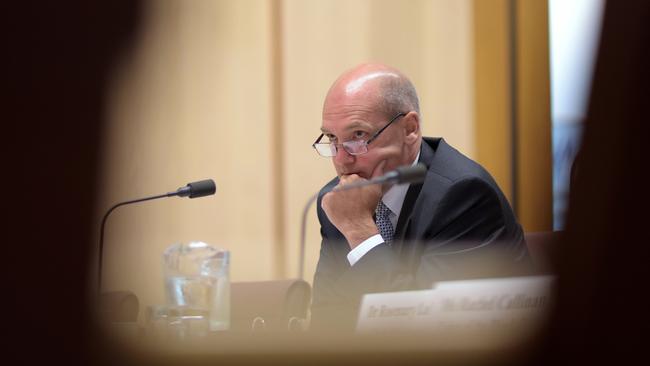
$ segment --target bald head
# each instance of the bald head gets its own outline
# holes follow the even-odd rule
[[[375,63],[363,63],[343,73],[331,86],[325,100],[325,107],[330,103],[340,104],[346,101],[353,104],[355,100],[362,100],[371,105],[377,110],[388,116],[392,116],[398,113],[413,111],[419,113],[419,102],[414,86],[406,76],[398,70],[387,65]]]

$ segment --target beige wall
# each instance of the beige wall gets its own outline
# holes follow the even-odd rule
[[[199,240],[230,249],[233,263],[232,276],[235,280],[269,279],[273,274],[275,259],[272,230],[272,200],[274,167],[269,158],[274,144],[270,137],[272,128],[271,85],[272,78],[269,3],[238,1],[152,1],[149,6],[141,37],[132,58],[124,64],[109,105],[112,115],[106,134],[103,200],[105,208],[113,202],[172,190],[194,180],[215,178],[218,193],[212,197],[193,200],[174,198],[118,208],[108,220],[105,239],[104,290],[130,290],[137,294],[143,306],[163,302],[161,253],[171,243]]]
[[[336,0],[328,1],[292,0],[154,1],[147,3],[141,38],[116,75],[109,105],[112,120],[105,133],[102,208],[97,217],[113,202],[169,191],[196,179],[214,178],[218,186],[216,196],[194,200],[172,198],[117,209],[107,223],[103,290],[130,290],[138,295],[142,306],[164,302],[160,254],[170,244],[181,241],[202,240],[232,251],[232,280],[237,281],[296,277],[301,215],[306,200],[334,175],[330,162],[314,153],[310,145],[319,133],[322,100],[331,82],[344,70],[364,61],[380,61],[398,67],[411,77],[420,94],[424,135],[440,136],[473,158],[477,149],[474,101],[474,85],[473,0]],[[306,278],[311,282],[320,243],[314,206],[308,216]]]

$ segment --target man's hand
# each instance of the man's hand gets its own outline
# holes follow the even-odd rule
[[[383,192],[381,185],[371,185],[346,191],[330,192],[323,197],[321,206],[331,222],[346,238],[352,250],[362,242],[374,235],[379,233],[378,229],[373,219],[374,212],[377,205],[381,199]],[[357,181],[366,180],[356,174],[349,175],[341,175],[338,187]],[[386,161],[382,161],[377,166],[373,172],[372,177],[373,178],[383,175],[383,171]]]

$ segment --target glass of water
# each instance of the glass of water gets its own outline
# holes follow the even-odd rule
[[[163,255],[163,263],[167,305],[185,309],[184,313],[192,313],[194,323],[200,319],[196,318],[197,314],[205,314],[202,320],[207,322],[209,331],[221,331],[230,329],[230,289],[229,270],[230,258],[229,251],[211,246],[203,242],[177,243],[167,248]]]

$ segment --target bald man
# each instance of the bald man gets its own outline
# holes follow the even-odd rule
[[[457,271],[473,266],[497,248],[501,259],[514,263],[527,262],[527,252],[522,231],[507,200],[493,179],[485,169],[450,146],[442,138],[422,138],[418,95],[409,79],[398,70],[383,64],[362,64],[342,74],[328,91],[323,108],[321,134],[313,146],[320,155],[331,158],[337,174],[321,191],[317,206],[322,238],[320,256],[314,279],[314,293],[312,305],[312,329],[335,325],[353,327],[360,297],[365,293],[430,288],[434,281],[464,276]],[[374,185],[352,190],[325,193],[334,187],[377,177],[400,166],[414,165],[419,162],[427,165],[427,176],[422,184],[384,186]]]

